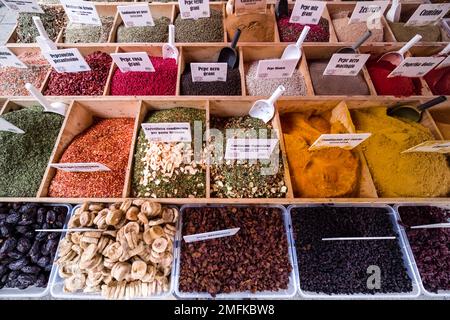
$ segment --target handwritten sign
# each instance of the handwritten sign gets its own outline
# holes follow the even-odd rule
[[[101,25],[101,21],[95,5],[89,2],[84,1],[72,0],[60,0],[68,17],[71,22],[76,23],[88,24],[97,25]]]
[[[262,79],[290,78],[295,70],[296,66],[298,62],[298,59],[269,59],[267,60],[260,60],[258,64],[256,73],[256,77]]]
[[[0,0],[5,6],[11,10],[20,12],[29,13],[44,13],[44,12],[37,2],[37,0]]]
[[[445,57],[408,57],[396,68],[389,74],[389,78],[398,76],[409,77],[421,77],[425,75],[443,61]]]
[[[114,53],[110,54],[113,60],[121,71],[125,73],[126,72],[155,72],[154,67],[147,53],[145,52],[134,52],[132,53]]]
[[[442,153],[450,153],[450,140],[439,140],[435,141],[430,141],[424,142],[418,145],[404,151],[401,153],[420,152]]]
[[[192,78],[192,82],[204,82],[221,81],[225,82],[227,79],[227,63],[190,63]]]
[[[91,70],[89,66],[84,58],[81,54],[78,49],[71,48],[69,49],[64,49],[54,50],[42,52],[42,54],[48,61],[55,70],[59,73],[70,72],[68,73],[77,72],[83,72]]]
[[[191,131],[191,127],[189,122],[184,123],[143,123],[141,126],[145,134],[147,139],[154,142],[192,142]]]
[[[405,26],[421,26],[431,24],[443,18],[450,9],[450,4],[421,4],[405,24]]]
[[[348,150],[350,150],[354,148],[363,142],[372,135],[370,133],[348,134],[323,134],[310,146],[309,151],[316,150],[327,148],[336,147]]]
[[[369,58],[371,54],[333,54],[323,74],[324,75],[352,76],[357,76]]]
[[[234,138],[232,139],[227,139],[226,145],[225,158],[231,160],[265,160],[270,158],[274,150],[278,143],[279,139],[246,139]]]
[[[2,118],[0,118],[0,131],[4,131],[19,134],[24,134],[25,132],[21,129],[12,124],[6,120]]]
[[[8,48],[4,46],[0,46],[0,67],[4,67],[23,68],[27,68],[27,67],[23,62],[19,60],[15,54],[11,52]]]
[[[289,22],[291,23],[308,24],[317,25],[319,22],[326,5],[326,2],[312,1],[296,1]]]
[[[51,167],[67,172],[97,172],[106,171],[110,171],[112,170],[102,164],[93,162],[95,163],[56,163],[50,164]]]
[[[141,4],[143,5],[138,5],[118,6],[117,9],[123,21],[126,28],[131,27],[155,26],[155,24],[151,13],[150,8],[147,4]]]
[[[205,18],[210,17],[210,11],[209,0],[178,0],[181,17],[183,19],[194,19]]]
[[[235,13],[236,15],[240,15],[248,13],[266,13],[267,7],[267,0],[235,0]]]
[[[349,20],[349,24],[360,23],[365,22],[372,16],[378,14],[383,15],[386,9],[389,4],[389,1],[373,1],[371,2],[357,2],[351,16]]]
[[[217,231],[202,233],[200,233],[192,235],[183,236],[184,241],[188,243],[208,240],[226,237],[233,236],[239,232],[240,228],[234,228],[230,229],[226,229]]]

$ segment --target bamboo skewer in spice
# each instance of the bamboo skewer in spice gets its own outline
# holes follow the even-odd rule
[[[79,197],[96,198],[121,197],[124,186],[126,170],[128,162],[134,127],[134,119],[130,118],[114,118],[110,119],[96,119],[93,125],[75,138],[65,151],[60,160],[60,163],[89,163],[93,162],[103,164],[112,171],[96,172],[67,172],[58,170],[51,182],[48,193],[49,197],[68,197],[81,198]]]

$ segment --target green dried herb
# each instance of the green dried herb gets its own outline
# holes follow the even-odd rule
[[[201,18],[196,20],[192,19],[182,19],[179,13],[174,23],[176,31],[175,34],[176,42],[224,42],[224,37],[223,18],[221,12],[213,9],[210,9],[210,18]]]
[[[7,113],[1,117],[24,131],[26,134],[18,134],[4,131],[0,131],[0,197],[35,197],[38,190],[58,135],[64,120],[64,117],[55,113],[51,113],[43,112],[43,108],[39,106],[34,106]]]
[[[125,27],[123,24],[118,27],[117,34],[117,43],[131,43],[135,42],[156,43],[162,43],[168,41],[168,27],[170,23],[170,18],[165,17],[154,19],[155,26],[131,27]]]
[[[74,23],[69,23],[65,31],[64,38],[65,43],[105,43],[108,41],[109,35],[113,25],[114,17],[110,16],[102,16],[101,21],[102,25],[100,26],[86,24]]]
[[[141,129],[139,135],[134,159],[133,186],[133,195],[136,197],[171,198],[205,197],[206,191],[206,169],[204,153],[201,154],[201,159],[194,159],[194,121],[201,121],[202,125],[202,137],[205,130],[205,111],[196,109],[179,107],[171,109],[153,112],[145,119],[144,123],[190,122],[191,126],[192,143],[161,143],[151,142],[146,138],[143,130]],[[188,159],[188,161],[183,161],[183,159]]]

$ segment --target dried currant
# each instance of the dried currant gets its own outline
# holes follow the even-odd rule
[[[25,238],[20,238],[18,242],[17,243],[17,250],[22,253],[26,253],[30,250],[31,246],[31,243],[29,239]]]
[[[20,258],[20,259],[15,261],[8,264],[8,267],[9,269],[14,271],[19,270],[26,266],[28,263],[28,259],[26,258]]]

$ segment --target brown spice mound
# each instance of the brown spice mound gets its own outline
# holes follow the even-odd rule
[[[232,15],[226,17],[225,21],[227,32],[229,39],[232,39],[237,29],[241,29],[241,34],[239,40],[241,42],[272,42],[274,39],[274,19],[273,15],[269,14],[248,14],[240,16]]]

